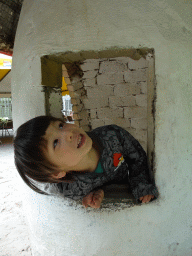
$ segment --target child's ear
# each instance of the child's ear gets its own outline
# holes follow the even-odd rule
[[[62,171],[56,174],[53,174],[53,177],[58,179],[62,178],[66,176],[66,172],[64,171]]]

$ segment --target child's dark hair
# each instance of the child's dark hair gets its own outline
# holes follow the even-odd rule
[[[56,183],[63,182],[72,182],[74,179],[70,172],[62,179],[57,179],[51,176],[52,174],[57,172],[57,167],[50,163],[45,157],[43,153],[43,149],[46,149],[47,145],[47,141],[43,137],[47,129],[51,122],[55,121],[59,121],[64,122],[63,120],[50,116],[39,116],[30,120],[23,124],[17,129],[17,133],[14,139],[14,144],[15,164],[18,171],[20,175],[24,181],[30,188],[39,193],[43,194],[47,194],[35,186],[31,181],[31,179],[40,182]]]

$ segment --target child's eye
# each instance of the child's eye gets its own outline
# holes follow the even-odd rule
[[[56,139],[56,141],[55,139],[53,145],[54,147],[55,150],[56,145],[57,147],[58,139]]]

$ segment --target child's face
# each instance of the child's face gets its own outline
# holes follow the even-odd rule
[[[81,166],[81,164],[86,158],[88,154],[92,148],[92,141],[90,137],[80,128],[76,125],[67,123],[63,123],[59,121],[51,122],[46,131],[44,138],[48,141],[47,150],[45,151],[45,155],[50,162],[58,166],[59,171],[74,171],[79,170],[79,166]],[[65,173],[61,176],[64,177]],[[79,146],[79,142],[81,142],[80,144]]]

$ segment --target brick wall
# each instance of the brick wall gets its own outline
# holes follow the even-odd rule
[[[128,57],[116,57],[118,58],[98,59],[87,59],[86,61],[79,63],[78,72],[73,72],[73,75],[69,76],[70,70],[67,73],[67,67],[63,65],[64,74],[68,89],[72,100],[75,123],[81,127],[86,131],[89,131],[97,127],[110,124],[116,124],[124,128],[132,134],[141,144],[146,151],[147,147],[147,75],[148,61],[143,58],[138,60],[134,60]]]

